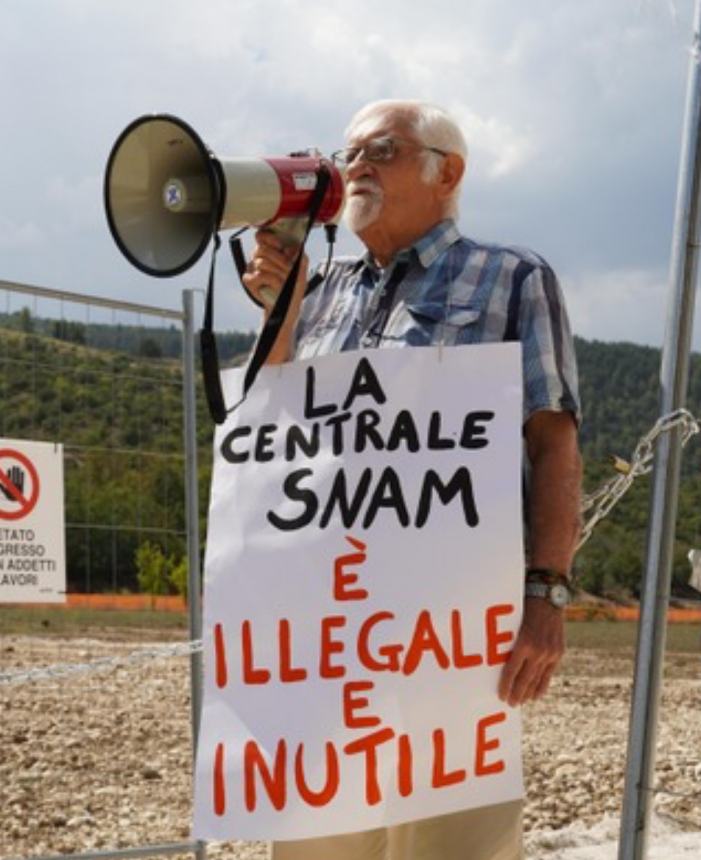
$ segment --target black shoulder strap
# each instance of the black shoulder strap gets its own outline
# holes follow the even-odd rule
[[[310,202],[309,217],[304,237],[291,270],[279,294],[257,342],[254,352],[250,360],[244,379],[244,398],[252,385],[260,369],[265,362],[277,338],[286,317],[292,298],[303,255],[306,242],[322,204],[326,192],[331,180],[331,176],[327,168],[322,164],[317,173],[318,178],[316,186]]]
[[[283,324],[290,305],[306,242],[318,214],[331,179],[328,169],[322,163],[317,172],[317,184],[310,200],[309,216],[305,234],[292,268],[280,292],[258,340],[244,377],[244,400],[260,369],[265,362]],[[229,411],[226,406],[221,385],[220,368],[213,326],[213,301],[215,260],[220,244],[219,235],[215,232],[206,299],[203,325],[200,335],[200,341],[205,391],[210,414],[215,423],[220,424],[224,422]],[[242,251],[239,261],[234,257],[238,270],[241,260],[245,271],[245,262]]]

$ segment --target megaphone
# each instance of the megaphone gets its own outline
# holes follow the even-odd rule
[[[217,158],[187,123],[171,114],[155,114],[138,118],[125,128],[110,151],[104,182],[104,201],[110,230],[120,250],[131,263],[145,273],[159,277],[175,276],[187,270],[199,260],[216,231],[248,226],[270,226],[277,231],[300,241],[305,234],[310,204],[321,168],[329,173],[330,179],[315,220],[317,224],[337,221],[343,205],[343,179],[338,169],[314,150],[281,157],[250,158],[236,157]]]

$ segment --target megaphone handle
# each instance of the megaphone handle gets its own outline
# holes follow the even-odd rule
[[[262,286],[258,291],[257,295],[250,291],[243,282],[243,277],[247,269],[247,265],[239,235],[241,230],[230,237],[229,242],[234,262],[243,286],[251,300],[260,307],[272,308],[277,300],[278,292],[270,286]],[[302,245],[306,237],[307,218],[286,218],[264,227],[263,229],[274,234],[283,244],[289,247]],[[263,301],[258,300],[259,295]]]
[[[292,247],[297,248],[304,242],[306,235],[307,219],[293,218],[288,218],[284,219],[280,219],[272,224],[263,228],[264,232],[269,232],[276,236],[284,247]],[[274,288],[267,286],[261,286],[259,293],[268,307],[272,308],[277,300],[278,293]]]
[[[292,267],[259,337],[245,374],[243,387],[244,397],[253,383],[260,368],[269,354],[281,328],[290,305],[297,277],[301,266],[305,243],[314,223],[330,181],[330,175],[327,169],[320,168],[318,172],[318,181],[311,200],[308,220],[304,227],[304,233]]]

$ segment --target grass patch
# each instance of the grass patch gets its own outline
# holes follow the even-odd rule
[[[566,626],[566,639],[568,647],[587,649],[623,650],[636,648],[638,624],[632,621],[583,621],[579,622],[568,622]],[[667,625],[667,652],[690,653],[701,653],[701,625],[697,623],[689,624],[675,623]]]
[[[122,610],[96,609],[81,607],[26,607],[0,606],[0,632],[4,635],[12,634],[71,637],[106,635],[111,637],[120,631],[138,631],[143,634],[152,633],[156,635],[167,634],[169,639],[174,632],[182,631],[184,639],[188,629],[188,618],[185,613],[150,610]]]
[[[72,608],[52,607],[24,607],[0,606],[0,632],[4,635],[12,634],[71,637],[98,636],[117,638],[126,631],[139,632],[144,639],[148,634],[170,638],[179,633],[185,639],[188,629],[188,616],[184,613],[150,610],[114,610],[79,607]],[[629,621],[580,621],[567,623],[567,645],[574,648],[619,650],[635,649],[637,638],[637,623]],[[688,624],[669,624],[667,630],[667,652],[701,653],[701,623]]]

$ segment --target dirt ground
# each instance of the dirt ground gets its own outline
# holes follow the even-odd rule
[[[67,677],[0,687],[0,858],[10,858],[189,841],[191,804],[188,672],[187,657],[178,656]],[[577,822],[590,827],[620,812],[632,669],[631,650],[570,650],[547,698],[524,709],[524,760],[527,785],[526,828],[533,836],[529,857],[546,857],[547,834]],[[664,692],[661,705],[654,807],[657,814],[684,828],[701,831],[701,669],[699,654],[671,654],[667,656]],[[148,643],[5,636],[0,641],[0,671],[22,667],[85,663],[129,652]],[[211,857],[267,858],[267,847],[260,843],[228,843],[210,847]]]

